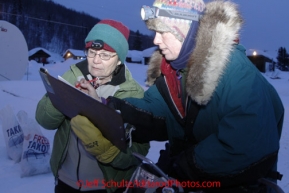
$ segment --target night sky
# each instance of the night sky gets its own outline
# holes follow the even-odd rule
[[[289,4],[289,0],[232,0],[233,2],[237,3],[245,22],[241,32],[241,43],[248,49],[256,49],[268,51],[272,55],[277,55],[277,50],[281,47],[285,47],[289,52],[289,10],[288,12]],[[155,0],[79,0],[53,0],[55,2],[77,11],[81,11],[101,19],[115,19],[122,22],[134,31],[138,30],[143,34],[152,34],[154,33],[146,29],[146,27],[140,17],[140,9],[142,5],[147,5],[151,6]],[[208,0],[204,1],[208,3]]]

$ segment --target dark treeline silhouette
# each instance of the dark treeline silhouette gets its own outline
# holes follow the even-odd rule
[[[38,47],[42,47],[52,52],[61,54],[68,49],[78,49],[80,50],[84,48],[84,40],[87,34],[90,30],[100,19],[91,16],[83,12],[79,12],[65,7],[50,0],[0,0],[0,20],[4,20],[13,24],[19,28],[23,34],[27,42],[29,50]],[[142,50],[153,46],[153,38],[147,35],[143,35],[138,32],[131,31],[129,39],[129,48],[132,50]]]
[[[289,53],[288,55],[287,51],[285,47],[280,47],[278,50],[277,62],[278,66],[279,69],[285,71],[289,71]]]

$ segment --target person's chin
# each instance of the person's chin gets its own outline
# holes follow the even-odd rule
[[[171,53],[165,50],[166,51],[162,51],[162,55],[166,58],[166,60],[170,61],[175,59],[174,58]]]
[[[94,76],[97,75],[98,76],[104,72],[100,69],[92,69],[90,73]]]
[[[175,60],[175,56],[174,58],[173,56],[169,54],[165,54],[164,56],[166,59],[166,60],[170,61]]]

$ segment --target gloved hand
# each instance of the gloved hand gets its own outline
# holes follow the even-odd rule
[[[86,117],[79,115],[78,115],[71,119],[71,127],[73,131],[76,135],[81,141],[87,151],[91,154],[95,156],[96,156],[97,160],[103,163],[110,163],[117,156],[120,151],[120,150],[104,137],[97,127],[94,126]]]
[[[170,154],[170,145],[171,144],[167,143],[165,145],[165,150],[160,150],[160,156],[157,163],[156,164],[164,173],[169,174],[171,173],[172,167],[174,162],[176,158],[175,157],[171,157]]]
[[[115,97],[109,96],[106,100],[106,105],[111,108],[116,110],[120,110],[122,103],[123,103],[125,102],[121,99]]]

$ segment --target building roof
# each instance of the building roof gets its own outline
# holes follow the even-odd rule
[[[65,56],[67,52],[69,52],[75,56],[78,56],[85,57],[85,54],[83,50],[68,49],[64,52],[63,57]]]
[[[141,57],[142,59],[142,51],[134,50],[128,50],[127,57]]]
[[[143,55],[142,56],[142,51],[134,50],[128,50],[127,58],[128,57],[129,59],[130,57],[132,61],[142,61]]]
[[[157,50],[158,47],[157,46],[153,46],[155,47],[148,48],[144,50],[143,49],[142,55],[143,53],[143,57],[151,57],[153,53]]]
[[[274,54],[269,51],[265,51],[267,50],[263,51],[258,49],[248,49],[247,51],[246,49],[246,54],[247,56],[251,56],[255,55],[252,53],[256,52],[257,55],[261,55],[268,58],[269,59],[273,60],[274,62],[277,56],[274,57]]]
[[[28,53],[29,56],[31,56],[40,51],[42,51],[49,55],[49,56],[53,55],[49,52],[51,51],[46,50],[45,48],[37,47],[38,48],[31,49]]]

